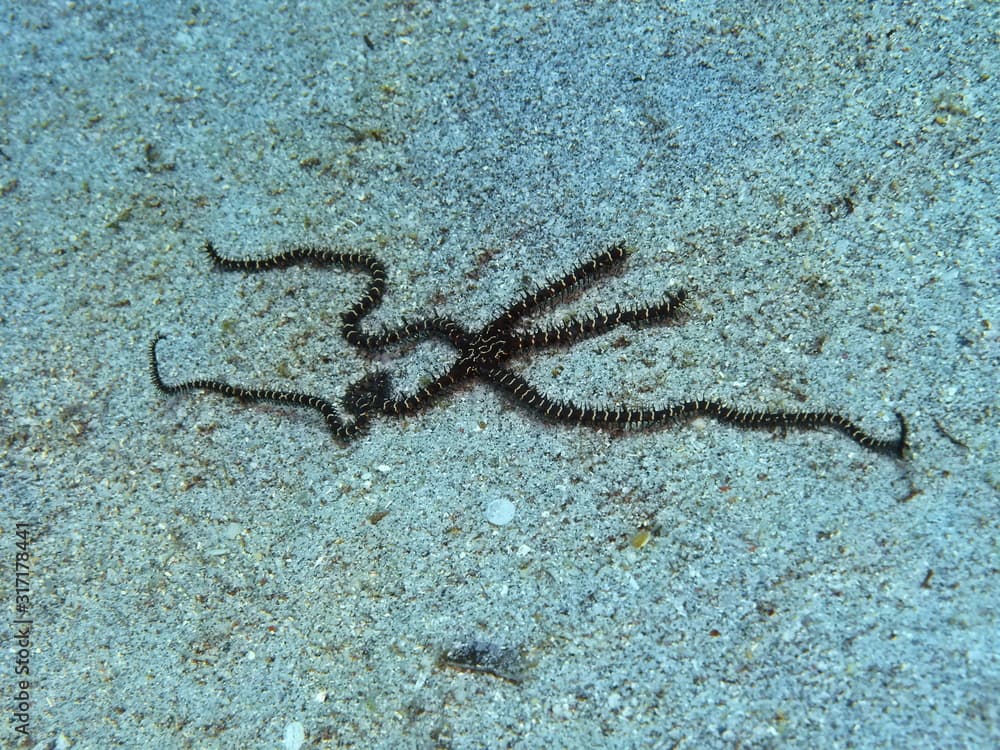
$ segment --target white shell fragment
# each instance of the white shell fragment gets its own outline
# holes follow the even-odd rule
[[[489,523],[498,526],[503,526],[508,524],[513,520],[516,508],[513,502],[506,498],[496,497],[489,500],[486,506],[486,518]]]
[[[301,747],[305,740],[304,725],[300,722],[294,721],[286,725],[284,732],[283,743],[284,750],[300,750]]]

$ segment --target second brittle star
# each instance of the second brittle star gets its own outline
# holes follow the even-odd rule
[[[626,324],[663,324],[675,319],[687,296],[685,290],[674,292],[649,305],[593,311],[590,315],[547,327],[524,330],[519,327],[521,320],[556,300],[567,290],[589,284],[624,262],[628,253],[623,243],[615,244],[564,274],[517,298],[481,329],[471,331],[449,317],[433,316],[371,333],[364,332],[359,325],[362,319],[380,304],[386,287],[386,269],[375,256],[310,246],[297,247],[269,257],[236,259],[221,255],[209,241],[204,249],[216,267],[226,271],[261,272],[307,263],[368,273],[371,282],[356,303],[341,315],[343,339],[371,356],[404,342],[435,339],[451,345],[459,354],[452,365],[413,393],[393,393],[389,373],[377,370],[348,386],[338,406],[324,398],[301,392],[241,386],[214,379],[196,379],[168,384],[162,377],[156,348],[164,336],[156,335],[149,348],[150,373],[155,386],[166,395],[201,389],[248,401],[264,401],[306,407],[319,411],[336,438],[346,443],[358,436],[375,416],[410,416],[475,378],[487,381],[520,406],[548,421],[612,428],[653,428],[704,416],[745,428],[834,428],[866,449],[902,459],[907,451],[907,422],[898,411],[899,437],[876,438],[847,417],[830,411],[748,410],[710,399],[681,401],[658,407],[620,407],[584,406],[548,397],[507,366],[512,357],[552,347],[566,346]]]

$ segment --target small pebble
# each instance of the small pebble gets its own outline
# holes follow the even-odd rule
[[[511,501],[506,498],[493,498],[487,503],[486,510],[486,518],[489,523],[498,526],[504,526],[511,522],[515,513],[515,506]]]

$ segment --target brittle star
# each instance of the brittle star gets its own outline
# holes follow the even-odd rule
[[[216,379],[195,379],[168,385],[162,378],[156,350],[164,336],[157,334],[149,348],[151,378],[160,391],[171,394],[200,389],[248,401],[265,401],[312,408],[320,412],[335,437],[345,444],[359,435],[375,416],[409,416],[477,377],[493,385],[520,406],[550,421],[612,428],[649,428],[705,416],[746,428],[834,428],[869,450],[903,459],[907,446],[907,422],[898,411],[899,437],[892,439],[875,437],[841,414],[823,411],[747,410],[709,399],[688,400],[657,407],[610,408],[585,406],[550,398],[505,365],[514,356],[556,346],[565,346],[623,325],[667,323],[675,319],[687,296],[684,290],[667,294],[655,304],[601,311],[549,327],[525,331],[517,327],[525,315],[533,314],[572,288],[589,284],[625,261],[628,253],[623,243],[615,244],[566,273],[519,297],[482,328],[471,332],[452,319],[434,316],[370,334],[361,330],[359,322],[381,303],[386,287],[386,267],[371,254],[337,252],[318,247],[297,247],[270,257],[236,259],[220,255],[210,241],[204,247],[215,266],[226,271],[260,272],[305,263],[366,271],[372,282],[357,302],[341,315],[343,338],[370,356],[406,341],[436,339],[450,344],[459,354],[453,365],[413,393],[393,395],[389,373],[381,370],[368,374],[346,388],[339,410],[331,401],[308,393],[233,385]]]

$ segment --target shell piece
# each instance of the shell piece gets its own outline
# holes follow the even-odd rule
[[[485,512],[486,518],[488,522],[496,526],[504,526],[510,523],[514,518],[516,507],[513,502],[504,497],[494,497],[489,500],[486,505]]]
[[[650,541],[652,534],[650,530],[642,529],[631,537],[630,544],[634,549],[641,549]]]

